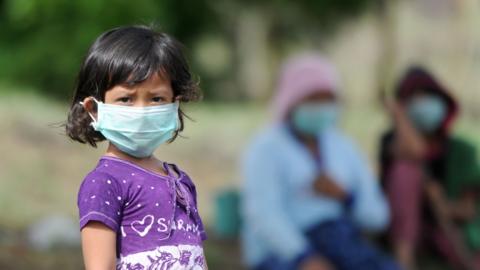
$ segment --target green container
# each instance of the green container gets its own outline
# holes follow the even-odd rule
[[[214,225],[215,233],[218,237],[225,238],[234,238],[238,236],[240,231],[241,222],[240,211],[240,195],[238,191],[234,190],[227,190],[217,193],[215,200],[215,223]]]

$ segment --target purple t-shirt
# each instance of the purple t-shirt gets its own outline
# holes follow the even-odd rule
[[[203,252],[202,243],[206,236],[202,222],[197,209],[195,186],[189,177],[174,165],[164,163],[163,167],[168,174],[164,176],[142,168],[130,162],[117,158],[104,156],[100,160],[95,169],[86,176],[80,187],[78,195],[78,203],[81,229],[90,221],[100,221],[117,233],[117,270],[176,269],[205,269],[206,265]]]

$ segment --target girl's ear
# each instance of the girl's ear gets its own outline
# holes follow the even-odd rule
[[[81,103],[84,108],[90,115],[92,117],[96,119],[97,119],[97,108],[96,103],[93,97],[91,96],[87,97],[81,102]]]
[[[179,95],[175,97],[173,101],[173,102],[178,101],[180,101],[178,102],[182,101],[183,97],[182,95]]]

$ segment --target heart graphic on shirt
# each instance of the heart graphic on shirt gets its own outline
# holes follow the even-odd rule
[[[130,227],[142,237],[144,237],[150,230],[151,229],[154,222],[154,217],[151,215],[147,215],[141,220],[137,220],[132,222]],[[143,231],[142,229],[143,227]]]

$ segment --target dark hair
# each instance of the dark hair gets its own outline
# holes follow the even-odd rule
[[[166,33],[158,32],[147,26],[125,26],[109,30],[100,35],[91,46],[88,51],[77,77],[74,94],[66,125],[66,133],[71,139],[83,143],[87,143],[95,147],[97,142],[105,140],[104,136],[90,125],[92,120],[83,106],[79,103],[87,97],[92,96],[99,100],[104,101],[106,91],[119,84],[135,85],[146,80],[156,73],[161,73],[161,77],[166,75],[171,82],[174,98],[180,97],[181,102],[195,101],[201,98],[200,90],[198,84],[190,73],[188,64],[183,53],[183,45]],[[184,128],[184,119],[185,115],[180,108],[179,112],[180,126],[171,140],[172,142]]]

